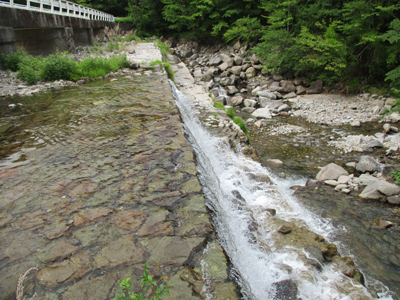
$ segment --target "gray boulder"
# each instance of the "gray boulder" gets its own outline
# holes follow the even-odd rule
[[[236,75],[240,75],[241,71],[242,71],[242,67],[240,66],[233,66],[231,69],[231,73]]]
[[[248,79],[252,78],[256,76],[256,71],[254,67],[249,67],[246,71],[246,76]]]
[[[295,92],[296,88],[293,82],[288,80],[282,80],[280,84],[283,90],[283,92],[288,93],[290,93]]]
[[[235,55],[234,60],[235,65],[240,66],[242,65],[243,60],[240,56],[236,56]]]
[[[362,192],[359,196],[364,199],[368,199],[375,200],[383,198],[386,196],[391,196],[396,195],[400,193],[400,187],[394,184],[387,182],[383,180],[378,180],[380,181],[375,181],[369,184]]]
[[[263,118],[268,119],[272,117],[270,111],[268,107],[263,107],[265,108],[260,108],[255,110],[252,114],[253,117],[259,118]]]
[[[307,94],[319,94],[323,92],[323,81],[319,79],[307,89]]]
[[[243,107],[241,111],[245,113],[252,114],[255,110],[255,108],[253,107]]]
[[[279,74],[275,74],[274,76],[273,74],[273,80],[276,81],[280,81],[284,79],[284,77],[283,76]]]
[[[400,197],[398,196],[390,196],[392,197],[388,197],[387,199],[390,204],[396,205],[400,205]]]
[[[268,88],[271,92],[275,92],[276,91],[281,92],[283,91],[282,87],[281,87],[279,82],[275,81],[271,83]]]
[[[211,58],[209,62],[209,65],[212,66],[217,66],[221,64],[222,62],[222,58],[220,56],[216,56],[212,58]]]
[[[185,44],[180,47],[179,48],[179,54],[182,58],[186,58],[190,57],[193,53],[191,46],[187,44]]]
[[[345,175],[349,175],[347,171],[338,165],[334,163],[332,163],[322,168],[317,175],[316,178],[318,181],[323,182],[326,180],[337,180],[340,176]]]
[[[211,74],[208,72],[207,72],[201,76],[201,81],[208,82],[212,80],[213,78],[212,74]]]
[[[279,112],[281,112],[285,111],[286,112],[290,111],[290,107],[286,104],[282,104],[284,105],[279,106],[277,110],[279,114]]]
[[[253,96],[257,96],[259,91],[261,91],[261,87],[259,85],[258,87],[254,88],[251,93],[252,95]]]
[[[362,173],[368,172],[372,172],[379,171],[380,169],[379,163],[373,158],[369,156],[362,156],[360,160],[357,164],[356,166],[356,170]]]
[[[297,96],[295,92],[292,92],[287,94],[282,98],[286,99],[295,98]]]
[[[252,99],[245,99],[244,102],[244,106],[247,107],[255,107],[257,103],[258,102]]]
[[[260,97],[263,97],[268,98],[273,100],[277,99],[277,97],[274,93],[267,91],[259,91],[258,93],[257,91],[257,95]]]
[[[223,62],[223,63],[218,66],[218,67],[221,71],[225,71],[230,67],[228,63],[229,62]]]
[[[227,100],[228,105],[235,106],[239,106],[243,103],[243,99],[244,99],[242,96],[238,95],[237,96],[229,97]]]
[[[221,78],[220,83],[223,86],[227,86],[232,85],[234,84],[234,80],[233,79],[229,77],[224,77],[226,78]]]
[[[297,86],[296,89],[296,94],[298,95],[302,95],[306,94],[307,90],[306,88],[300,85],[301,86]]]
[[[227,91],[228,96],[229,95],[232,95],[237,93],[240,91],[234,86],[231,85],[226,87]]]

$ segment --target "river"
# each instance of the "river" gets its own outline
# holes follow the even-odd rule
[[[395,290],[397,269],[389,275],[395,279],[385,280],[389,268],[378,269],[392,260],[385,258],[370,265],[367,261],[381,252],[362,249],[348,242],[352,237],[343,235],[346,218],[338,218],[344,210],[335,210],[336,199],[327,206],[326,197],[333,197],[327,191],[323,197],[300,188],[294,196],[293,185],[302,187],[315,169],[315,161],[308,161],[310,151],[302,153],[280,170],[267,168],[265,160],[279,151],[280,142],[267,153],[261,153],[271,136],[254,134],[252,143],[260,155],[261,164],[243,155],[240,145],[232,148],[219,129],[204,126],[203,119],[226,118],[226,113],[213,109],[202,89],[194,84],[183,64],[178,62],[174,66],[180,91],[169,81],[164,73],[147,71],[89,83],[82,87],[67,88],[32,97],[8,98],[0,103],[0,135],[2,144],[0,152],[0,299],[14,299],[19,276],[32,268],[23,282],[25,295],[42,299],[111,299],[119,289],[118,282],[127,277],[139,278],[143,271],[143,264],[148,260],[152,272],[172,283],[169,296],[163,299],[357,299],[398,299],[387,290]],[[351,278],[343,274],[343,268],[353,262],[344,256],[351,256],[356,263],[357,276]],[[379,233],[370,234],[369,230],[354,235],[359,239],[372,235],[365,243],[378,243]],[[397,234],[389,243],[395,256]],[[331,134],[331,129],[324,128],[328,133],[319,135],[324,139]],[[328,155],[330,149],[319,149]],[[276,176],[283,171],[286,178]],[[336,244],[341,255],[336,255]],[[292,150],[287,144],[285,152]],[[290,227],[284,234],[281,229]]]

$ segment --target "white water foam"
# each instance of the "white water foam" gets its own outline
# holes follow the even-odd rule
[[[199,175],[205,195],[208,200],[207,204],[212,212],[215,225],[220,241],[230,259],[245,298],[250,299],[290,299],[278,297],[275,293],[274,283],[284,280],[290,279],[296,283],[298,290],[297,296],[303,300],[310,299],[367,299],[372,297],[362,285],[356,285],[348,278],[328,265],[324,266],[321,271],[317,271],[312,267],[303,263],[300,257],[305,255],[303,251],[289,246],[277,246],[273,238],[278,228],[266,211],[267,208],[274,208],[279,219],[294,222],[300,226],[305,225],[314,232],[323,236],[329,235],[334,229],[327,221],[317,217],[302,207],[291,194],[289,187],[293,185],[293,181],[283,180],[276,177],[258,163],[238,153],[234,153],[223,139],[211,136],[207,130],[203,128],[187,98],[171,83],[174,95],[177,100],[187,134],[197,156]],[[261,176],[270,176],[272,183],[256,180]],[[249,228],[256,222],[257,230]],[[301,179],[298,183],[305,184]],[[380,299],[393,299],[389,297]]]

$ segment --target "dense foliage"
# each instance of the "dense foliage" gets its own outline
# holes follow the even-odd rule
[[[5,67],[14,71],[18,71],[17,77],[20,79],[25,81],[29,84],[34,84],[39,81],[69,80],[76,81],[83,77],[96,78],[103,76],[111,72],[116,71],[127,66],[127,62],[126,55],[116,55],[108,59],[99,57],[89,57],[77,63],[72,55],[66,52],[52,54],[45,58],[38,56],[33,56],[29,55],[24,52],[19,51],[12,54],[3,54],[2,56]]]
[[[142,36],[157,35],[173,35],[181,37],[205,40],[215,37],[230,42],[240,41],[254,46],[253,50],[262,60],[267,70],[292,71],[295,75],[303,75],[313,78],[320,78],[329,83],[344,82],[351,88],[369,84],[386,83],[400,89],[400,4],[398,0],[335,0],[329,1],[315,0],[125,0],[117,2],[110,0],[76,0],[94,7],[119,15],[124,11],[128,14],[137,30],[137,34]]]

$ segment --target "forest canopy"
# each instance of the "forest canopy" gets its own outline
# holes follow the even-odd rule
[[[138,35],[143,36],[157,35],[176,36],[200,40],[221,39],[227,42],[239,41],[250,45],[255,53],[262,59],[265,68],[269,70],[291,70],[297,75],[304,75],[314,78],[320,78],[329,83],[344,81],[351,86],[389,84],[393,87],[400,88],[400,4],[398,0],[332,0],[328,1],[324,0],[124,0],[120,1],[106,0],[78,0],[79,3],[103,10],[118,16],[129,15]]]

